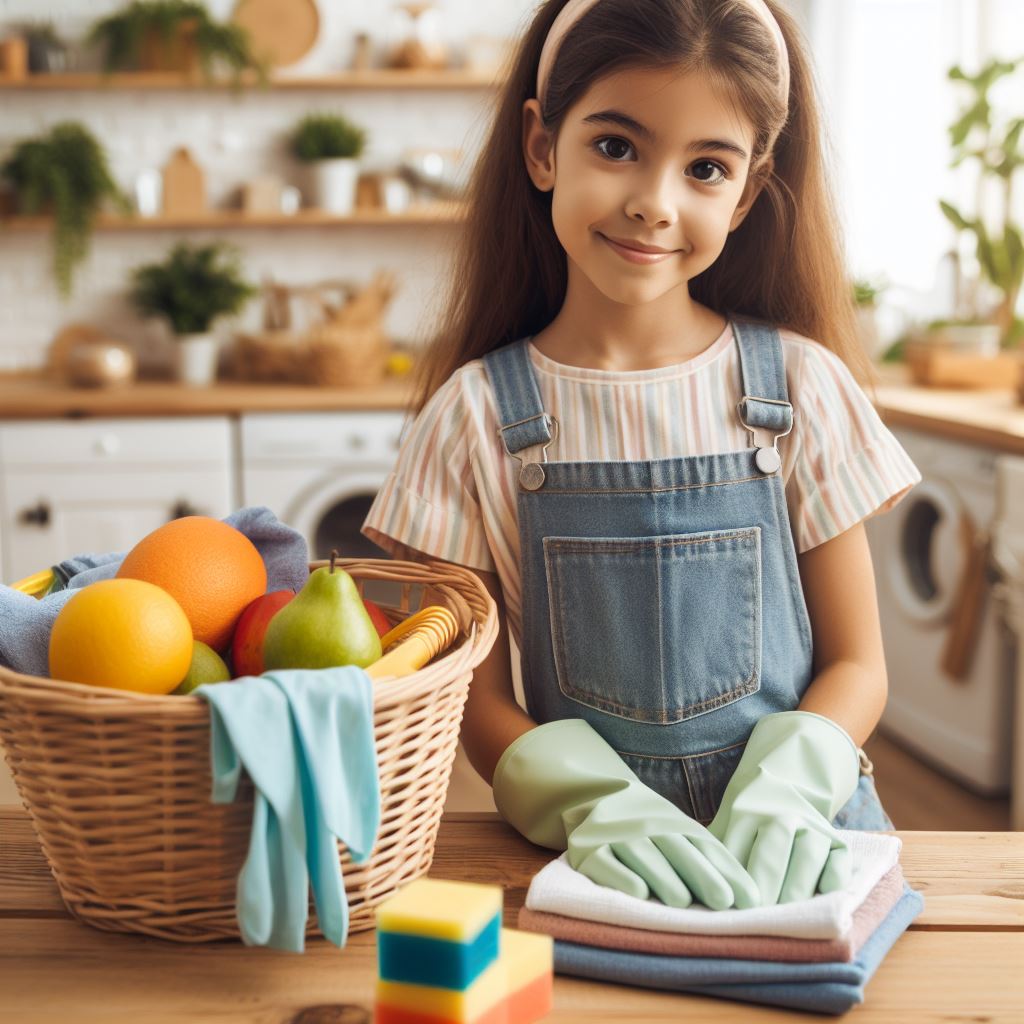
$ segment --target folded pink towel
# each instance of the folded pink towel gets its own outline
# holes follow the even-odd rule
[[[556,939],[603,948],[667,955],[793,962],[852,962],[861,948],[902,896],[904,880],[901,868],[898,864],[887,872],[871,890],[854,912],[850,930],[838,939],[812,940],[781,936],[751,935],[714,935],[690,933],[663,932],[602,923],[521,908],[518,918],[518,929],[546,934]]]

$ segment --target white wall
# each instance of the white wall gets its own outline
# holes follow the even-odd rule
[[[117,181],[128,190],[141,169],[161,166],[176,146],[186,143],[206,169],[210,202],[220,206],[246,177],[268,169],[301,186],[301,169],[286,151],[286,135],[299,117],[311,110],[338,109],[369,129],[368,161],[395,159],[406,146],[459,147],[471,157],[478,147],[490,91],[481,89],[460,91],[248,91],[238,98],[225,91],[163,91],[0,92],[0,159],[14,143],[69,118],[83,121],[107,147]],[[49,237],[39,232],[0,233],[0,371],[42,364],[48,342],[63,322],[86,318],[142,342],[143,355],[156,362],[168,352],[161,330],[137,322],[122,297],[131,268],[159,257],[181,234],[169,231],[96,233],[90,260],[78,272],[72,301],[62,303],[51,280]],[[226,237],[243,249],[247,271],[254,279],[267,272],[296,284],[330,276],[367,280],[376,267],[397,269],[402,284],[387,325],[395,337],[422,337],[424,310],[441,273],[452,228],[391,226],[383,228],[284,229],[186,233],[189,238]],[[381,45],[394,36],[396,21],[390,3],[320,0],[321,34],[317,47],[293,70],[312,74],[348,67],[354,33],[365,30]],[[444,0],[442,30],[457,54],[463,39],[473,34],[510,35],[532,6],[521,0]],[[77,39],[94,19],[121,5],[119,0],[0,0],[0,34],[5,23],[52,17],[64,38]],[[215,14],[227,16],[235,0],[212,0],[208,5]],[[258,323],[258,303],[252,303],[245,320]]]

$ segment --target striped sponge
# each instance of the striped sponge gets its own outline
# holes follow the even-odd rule
[[[376,1024],[528,1024],[545,1016],[551,1009],[553,946],[550,937],[501,928],[502,893],[499,887],[421,878],[407,886],[377,909],[379,982],[377,986],[375,1016]]]

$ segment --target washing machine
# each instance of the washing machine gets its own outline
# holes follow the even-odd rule
[[[333,548],[343,557],[381,557],[381,550],[358,532],[377,493],[397,459],[405,417],[402,412],[391,410],[329,412],[325,413],[263,413],[242,415],[240,424],[241,466],[241,490],[245,505],[268,505],[284,521],[307,537],[311,558],[327,558]]]
[[[873,557],[890,692],[879,729],[934,767],[980,793],[992,795],[1007,791],[1010,780],[1012,712],[1016,660],[1014,639],[992,594],[998,577],[986,559],[978,562],[979,600],[968,603],[971,640],[953,675],[946,669],[950,631],[964,611],[961,590],[970,577],[972,543],[983,549],[997,515],[997,453],[990,449],[938,437],[916,429],[897,428],[892,431],[921,471],[922,481],[890,512],[867,520],[866,529]]]
[[[407,419],[402,411],[376,410],[321,413],[263,413],[242,415],[240,424],[241,470],[240,490],[246,505],[268,505],[280,519],[305,535],[312,559],[326,559],[335,548],[341,557],[382,558],[388,555],[359,532],[376,495],[396,461]],[[494,811],[490,787],[475,773],[460,743],[453,766],[445,811]],[[401,585],[373,579],[366,584],[366,597],[397,607],[401,599]]]

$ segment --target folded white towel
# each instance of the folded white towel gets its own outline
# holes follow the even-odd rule
[[[843,890],[792,903],[741,910],[713,911],[697,903],[686,909],[672,908],[653,898],[643,900],[597,884],[570,867],[565,854],[544,867],[531,881],[525,904],[530,910],[649,930],[716,935],[765,935],[812,939],[840,939],[852,928],[853,914],[882,877],[897,863],[902,841],[898,837],[851,830],[839,830],[851,850],[852,874],[850,884]]]

